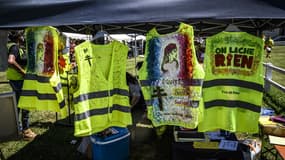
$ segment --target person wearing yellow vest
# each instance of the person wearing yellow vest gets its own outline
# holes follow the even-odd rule
[[[270,35],[269,37],[265,39],[265,46],[266,54],[266,58],[271,58],[271,53],[274,45],[274,41],[271,37]]]
[[[144,62],[139,72],[139,77],[142,88],[143,95],[147,105],[148,118],[152,121],[152,123],[157,129],[158,137],[166,129],[162,126],[169,125],[179,126],[187,128],[196,128],[198,124],[203,118],[203,104],[201,92],[204,73],[202,66],[197,61],[194,45],[194,34],[193,27],[187,24],[181,23],[175,32],[166,34],[159,34],[155,28],[149,31],[146,38],[146,45]]]
[[[203,97],[205,106],[204,119],[198,126],[198,131],[203,132],[220,129],[232,132],[259,133],[258,122],[262,103],[264,79],[263,76],[263,60],[264,44],[262,39],[244,32],[221,32],[206,39],[205,70],[205,77],[203,87]]]
[[[132,124],[131,112],[131,108],[129,100],[129,89],[127,85],[126,74],[126,66],[128,47],[125,45],[117,41],[113,41],[107,44],[95,44],[89,41],[86,41],[75,47],[76,60],[78,67],[78,82],[79,88],[74,93],[74,97],[75,123],[75,131],[74,135],[79,137],[92,135],[92,134],[100,132],[112,126],[125,127]]]
[[[10,33],[8,37],[10,41],[9,41],[7,45],[8,55],[8,68],[6,72],[7,78],[8,79],[11,86],[16,95],[16,98],[17,106],[19,101],[20,95],[22,91],[23,81],[25,74],[25,68],[27,63],[24,51],[20,48],[20,44],[24,42],[24,40],[23,35],[19,32],[12,32],[14,33]],[[36,136],[36,135],[29,127],[29,111],[27,110],[18,108],[18,116],[20,113],[20,109],[21,111],[21,119],[20,128],[22,131],[24,140],[33,140]]]

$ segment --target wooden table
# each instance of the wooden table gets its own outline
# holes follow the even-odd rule
[[[276,150],[279,156],[284,160],[285,158],[285,146],[279,145],[274,145],[274,147]]]
[[[262,158],[265,153],[269,153],[275,157],[275,160],[277,159],[278,155],[284,159],[285,159],[285,145],[281,145],[278,143],[272,142],[269,137],[273,135],[273,137],[276,136],[276,138],[282,138],[283,140],[285,133],[285,129],[279,126],[277,122],[273,122],[269,120],[269,116],[261,116],[259,120],[260,130],[260,135],[263,139],[263,143],[264,145],[266,140],[270,145],[266,147],[267,146],[263,146],[262,148],[261,157],[262,155]],[[274,151],[275,149],[276,151],[276,152]],[[281,136],[283,137],[278,137]]]

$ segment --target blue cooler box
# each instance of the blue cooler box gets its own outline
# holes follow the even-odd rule
[[[105,137],[101,137],[97,135],[96,134],[91,136],[92,148],[92,154],[93,160],[128,160],[129,158],[129,143],[130,133],[127,128],[113,127],[112,126],[112,130],[116,132],[115,133],[109,136]]]

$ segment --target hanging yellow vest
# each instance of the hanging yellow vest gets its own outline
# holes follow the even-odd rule
[[[24,109],[31,110],[48,110],[52,111],[59,112],[61,118],[65,118],[67,115],[67,109],[65,101],[63,94],[62,88],[58,71],[57,55],[58,49],[58,33],[56,29],[52,27],[30,27],[25,29],[25,33],[26,39],[28,61],[27,70],[25,77],[21,95],[19,102],[19,107]]]
[[[194,39],[193,28],[194,27],[181,23],[177,31],[169,34],[161,35],[154,29],[150,30],[147,35],[146,40],[145,59],[141,69],[139,71],[139,77],[142,88],[144,98],[147,105],[148,117],[152,122],[155,127],[163,125],[174,125],[189,128],[196,128],[198,124],[203,118],[203,104],[201,92],[202,90],[202,83],[204,76],[204,72],[202,67],[197,60],[195,51],[193,37]]]
[[[105,45],[97,45],[87,41],[75,47],[76,60],[78,67],[78,77],[79,89],[74,94],[75,125],[75,136],[88,136],[112,126],[125,127],[132,123],[130,111],[129,96],[129,92],[126,80],[126,64],[128,47],[117,41],[114,41]]]
[[[23,74],[21,74],[18,70],[13,67],[12,68],[9,64],[8,67],[6,71],[6,75],[8,80],[23,80],[24,78]],[[11,42],[7,44],[7,49],[9,53],[10,48],[15,45],[18,45],[15,43]],[[20,58],[21,60],[24,54],[24,51],[20,48],[19,49]],[[21,66],[24,68],[25,70],[25,66]]]
[[[67,83],[70,83],[70,79],[67,79],[70,77],[68,72],[70,71],[70,59],[68,45],[69,47],[69,39],[63,34],[62,33],[59,37],[58,58],[59,68],[60,78],[63,90],[63,92],[66,98],[70,93],[68,91],[69,84]]]
[[[222,32],[206,39],[205,70],[206,75],[203,86],[203,97],[205,104],[205,119],[198,125],[198,130],[203,132],[221,129],[233,132],[239,132],[258,133],[258,122],[262,101],[264,80],[263,79],[263,43],[262,39],[244,32]]]

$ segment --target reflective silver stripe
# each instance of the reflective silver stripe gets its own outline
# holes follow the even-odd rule
[[[63,80],[68,80],[68,78],[66,77],[60,76],[60,79]]]
[[[149,80],[140,80],[141,87],[142,86],[151,86],[151,85],[153,81]]]
[[[46,94],[38,93],[37,91],[33,90],[24,90],[21,92],[21,96],[27,96],[36,97],[41,100],[57,100],[57,98],[55,94]],[[66,104],[65,105],[65,100],[61,100],[63,101],[59,102],[59,106],[61,110]]]
[[[37,76],[39,75],[33,74],[26,74],[25,76],[25,80],[37,80],[39,82],[45,83],[49,83],[49,81],[51,77]]]
[[[249,110],[255,112],[260,113],[261,109],[261,106],[255,105],[247,102],[241,101],[237,101],[221,100],[212,100],[214,101],[210,101],[203,103],[205,104],[205,108],[207,109],[213,107],[219,106],[233,108],[241,108]]]
[[[203,79],[190,79],[186,80],[181,80],[183,81],[183,85],[190,86],[202,86],[203,82]]]
[[[62,87],[68,87],[68,85],[64,83],[62,83]]]
[[[246,88],[252,89],[260,92],[263,92],[263,86],[260,84],[252,82],[245,81],[241,80],[231,79],[218,79],[216,80],[204,81],[203,88],[207,88],[217,86],[234,86]]]
[[[186,79],[182,80],[176,79],[178,80],[170,80],[168,81],[172,81],[181,84],[179,85],[190,86],[201,86],[203,83],[203,79]],[[156,81],[165,81],[166,84],[168,80],[141,80],[140,81],[141,86],[152,86],[158,82]]]
[[[92,116],[96,116],[101,115],[108,114],[108,107],[106,107],[99,109],[95,109],[87,111],[83,113],[77,114],[75,116],[75,121],[78,121],[86,119]],[[121,112],[130,113],[130,109],[131,110],[129,106],[123,106],[116,104],[115,104],[111,107],[110,108],[110,112],[114,111],[115,110],[116,110]]]
[[[50,78],[51,77],[46,77],[40,76],[33,74],[26,74],[25,76],[25,80],[35,80],[42,83],[51,83],[49,82]],[[53,87],[54,90],[57,94],[62,88],[62,87],[61,83],[58,83],[56,87]]]
[[[38,99],[45,100],[57,100],[57,98],[55,94],[39,93],[35,90],[22,90],[21,95],[22,96],[34,96],[38,98]]]
[[[127,90],[116,88],[110,91],[111,96],[112,95],[117,94],[125,96],[129,96],[129,91]]]
[[[59,101],[59,105],[60,109],[64,108],[66,104],[65,105],[65,100],[64,100],[60,102]]]
[[[198,101],[188,101],[190,102],[189,106],[190,104],[189,108],[190,107],[196,108],[199,107],[199,103],[201,102]],[[146,107],[147,106],[152,106],[153,104],[153,99],[149,100],[145,100]]]
[[[54,90],[57,94],[62,88],[62,87],[61,83],[58,83],[56,87],[53,87]]]
[[[96,98],[100,98],[112,96],[116,94],[124,96],[129,96],[129,91],[127,90],[116,88],[117,89],[110,90],[110,95],[108,94],[108,90],[101,91],[88,93],[89,94],[82,94],[76,97],[74,97],[74,100],[73,100],[75,104],[86,100]]]

